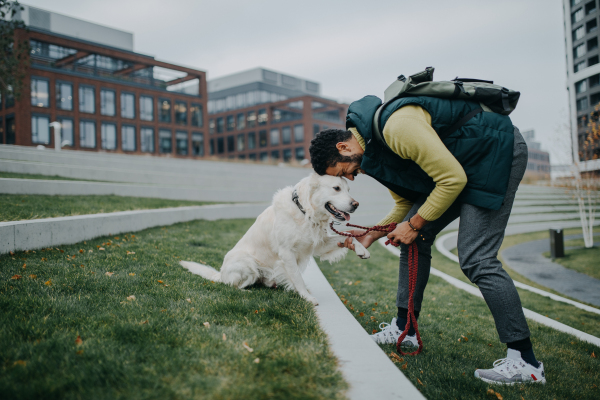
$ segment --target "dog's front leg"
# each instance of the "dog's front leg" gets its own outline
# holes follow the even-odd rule
[[[279,254],[281,265],[287,278],[291,286],[304,298],[309,301],[314,305],[318,305],[318,300],[308,292],[304,281],[301,275],[300,269],[298,265],[295,257],[293,254],[285,252]]]

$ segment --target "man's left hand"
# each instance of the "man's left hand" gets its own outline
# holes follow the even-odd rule
[[[387,235],[388,239],[395,243],[402,243],[408,245],[412,243],[418,236],[419,232],[414,230],[409,226],[408,222],[401,222],[396,228],[396,229]]]

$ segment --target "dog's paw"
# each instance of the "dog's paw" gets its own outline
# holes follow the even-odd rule
[[[363,259],[367,259],[370,258],[370,254],[368,250],[359,242],[355,239],[354,238],[353,243],[355,247],[355,252],[359,258]]]
[[[310,302],[315,306],[319,305],[318,304],[318,300],[313,296],[307,293],[308,294],[303,294],[302,297],[306,300]]]

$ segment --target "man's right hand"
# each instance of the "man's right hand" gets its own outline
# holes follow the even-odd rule
[[[355,238],[358,241],[366,248],[370,247],[371,244],[378,239],[386,235],[386,232],[382,232],[371,231],[367,235]],[[355,247],[352,243],[353,239],[352,237],[346,237],[344,242],[339,242],[338,245],[340,247],[345,247],[351,250],[355,251]],[[366,231],[358,229],[347,231],[348,232],[357,235],[363,234]]]

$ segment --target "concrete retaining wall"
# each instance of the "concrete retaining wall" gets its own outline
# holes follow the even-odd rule
[[[199,219],[212,220],[238,218],[255,218],[269,205],[265,204],[237,204],[233,205],[214,205],[144,210],[109,213],[9,222],[0,222],[0,255],[11,251],[35,249],[76,243],[101,236],[137,231],[152,227],[168,225]]]

